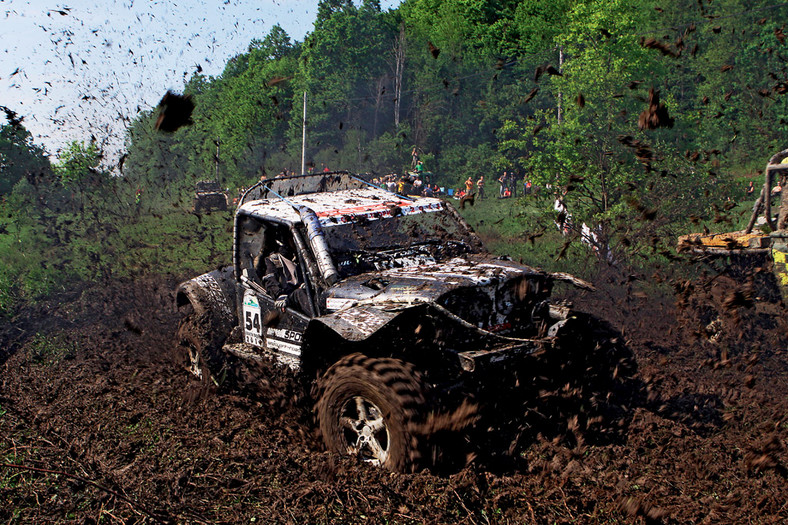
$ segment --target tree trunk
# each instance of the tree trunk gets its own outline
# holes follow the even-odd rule
[[[378,124],[380,107],[382,104],[383,94],[387,79],[387,75],[383,74],[378,80],[376,84],[375,105],[373,122],[372,137],[372,141],[378,137]]]

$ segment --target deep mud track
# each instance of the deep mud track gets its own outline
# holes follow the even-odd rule
[[[287,375],[271,367],[258,393],[197,391],[170,352],[177,322],[172,304],[175,279],[153,277],[145,280],[84,289],[28,309],[0,326],[0,516],[3,523],[472,523],[788,523],[788,370],[786,313],[781,304],[765,310],[756,305],[727,303],[730,316],[711,314],[705,309],[722,280],[703,290],[684,288],[676,309],[676,298],[637,297],[615,282],[599,283],[607,292],[575,298],[580,309],[595,311],[621,329],[638,362],[638,375],[603,419],[566,414],[566,421],[538,426],[539,415],[563,413],[550,409],[551,396],[528,400],[519,407],[532,415],[503,450],[496,429],[475,429],[476,450],[467,466],[445,473],[392,474],[325,453],[317,439],[309,397]]]

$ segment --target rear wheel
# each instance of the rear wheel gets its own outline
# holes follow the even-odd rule
[[[394,359],[379,359],[369,358],[361,354],[354,354],[344,358],[332,366],[318,382],[319,393],[316,409],[320,429],[327,448],[336,453],[354,455],[370,465],[383,467],[393,471],[413,471],[420,465],[424,446],[424,437],[421,428],[426,412],[426,387],[419,375],[410,364]]]

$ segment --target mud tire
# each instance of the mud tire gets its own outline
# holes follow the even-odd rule
[[[576,313],[568,322],[557,344],[559,351],[552,357],[558,360],[558,368],[550,371],[552,376],[569,383],[573,387],[580,387],[586,395],[590,395],[595,398],[607,398],[617,388],[629,382],[637,374],[637,365],[632,352],[625,343],[623,336],[608,323],[591,315]]]
[[[188,306],[179,324],[176,334],[176,351],[178,360],[191,375],[205,387],[213,385],[220,386],[224,381],[227,375],[226,361],[221,350],[222,342],[217,339],[211,321],[207,314],[198,315],[192,307]]]
[[[634,378],[637,372],[637,364],[633,352],[626,345],[623,336],[608,323],[592,316],[588,316],[581,321],[586,327],[586,339],[584,343],[585,358],[582,362],[585,368],[584,373],[588,381],[599,389],[606,390]]]
[[[554,403],[557,416],[556,421],[575,419],[576,428],[584,432],[589,431],[588,425],[595,420],[593,436],[598,440],[614,439],[619,429],[615,422],[626,416],[626,407],[630,405],[637,392],[637,365],[631,350],[626,344],[623,336],[608,323],[590,315],[576,314],[567,325],[568,331],[562,337],[555,357],[561,361],[557,369],[551,369],[550,375],[557,380],[554,385]],[[592,434],[586,434],[586,439],[592,439]]]
[[[423,433],[423,423],[426,413],[426,386],[418,372],[408,363],[396,359],[382,358],[370,358],[361,354],[352,354],[335,363],[318,382],[316,410],[319,427],[328,450],[340,454],[356,455],[364,462],[398,472],[411,472],[422,466],[426,439]]]

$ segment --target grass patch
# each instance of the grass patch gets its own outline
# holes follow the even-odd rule
[[[30,361],[34,363],[49,366],[56,364],[65,359],[69,359],[74,357],[76,350],[75,342],[67,341],[63,335],[45,336],[37,333],[32,340],[27,346],[27,356]]]
[[[583,275],[595,264],[589,264],[589,260],[595,260],[595,255],[584,245],[576,240],[566,246],[568,238],[562,235],[553,221],[554,212],[552,208],[553,202],[551,197],[530,195],[525,197],[499,199],[494,197],[476,200],[474,206],[466,205],[464,210],[458,210],[479,235],[489,250],[496,255],[508,256],[524,264],[552,271],[560,271]],[[459,207],[459,201],[449,200],[455,207]]]
[[[113,269],[113,276],[135,276],[151,272],[179,274],[204,272],[208,269],[230,264],[232,256],[232,216],[231,212],[210,214],[201,216],[180,212],[175,212],[167,215],[142,217],[138,222],[122,226],[117,235],[109,240],[109,247],[117,256],[116,260],[117,264]]]

